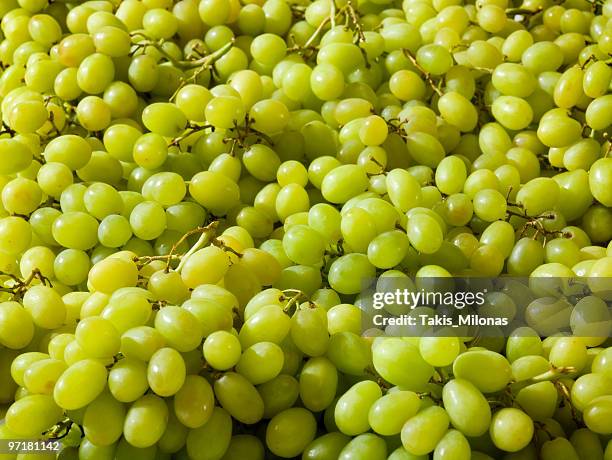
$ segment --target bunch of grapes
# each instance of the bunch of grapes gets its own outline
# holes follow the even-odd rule
[[[284,0],[0,0],[0,12],[0,426],[0,440],[61,440],[61,452],[0,452],[0,459],[163,460],[256,460],[290,458],[305,460],[612,460],[612,0]],[[368,301],[363,280],[503,277],[524,277],[486,295],[485,311],[518,324],[505,339],[501,329],[470,333],[403,337],[400,329],[366,330]]]

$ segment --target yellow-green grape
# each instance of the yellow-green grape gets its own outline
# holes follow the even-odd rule
[[[449,430],[442,438],[434,450],[434,457],[436,460],[457,459],[469,459],[473,458],[471,448],[469,443],[465,436],[459,430]]]
[[[300,373],[299,384],[300,397],[306,408],[314,412],[318,412],[324,410],[331,405],[335,397],[338,383],[338,375],[335,366],[326,357],[315,357],[308,360],[304,365]]]
[[[180,389],[185,381],[186,373],[186,367],[184,359],[179,352],[172,348],[161,348],[152,355],[148,364],[147,375],[148,384],[153,391],[158,395],[166,397],[176,394]]]
[[[186,442],[186,449],[189,456],[195,460],[210,460],[223,457],[230,444],[232,436],[232,419],[226,410],[215,406],[212,415],[206,424],[198,428],[190,430]]]
[[[479,389],[467,380],[459,378],[455,378],[444,386],[443,393],[444,406],[453,426],[468,436],[481,436],[488,430],[491,418],[491,411],[486,399]]]
[[[168,421],[168,408],[163,399],[155,395],[149,394],[143,396],[133,403],[126,413],[123,429],[123,433],[126,440],[133,446],[139,448],[145,448],[154,445],[162,436],[166,428]]]
[[[264,407],[263,400],[253,385],[244,377],[238,373],[228,372],[214,383],[214,392],[221,406],[231,414],[234,419],[246,424],[253,424],[259,421],[263,417]]]
[[[308,410],[301,408],[290,408],[278,414],[271,419],[266,429],[266,444],[271,451],[276,455],[286,458],[290,458],[298,455],[312,442],[315,437],[316,431],[316,422],[314,416]]]
[[[214,398],[213,389],[205,378],[195,375],[188,375],[179,391],[174,396],[174,411],[178,420],[184,425],[191,429],[205,425],[213,414],[214,408]]]
[[[51,396],[45,395],[28,395],[13,403],[8,410],[5,416],[6,427],[13,433],[18,436],[27,437],[37,437],[44,431],[48,429],[61,419],[62,415],[62,408],[56,404]]]
[[[404,449],[413,455],[425,455],[433,451],[447,431],[449,424],[449,418],[446,412],[443,408],[436,406],[432,406],[424,409],[408,420],[401,429],[401,439]]]
[[[532,439],[534,432],[534,426],[533,422],[529,416],[519,409],[513,408],[504,408],[495,413],[492,418],[489,433],[493,442],[497,448],[507,452],[516,452],[524,448]]]
[[[44,359],[31,364],[23,374],[23,386],[32,394],[45,394],[52,395],[55,384],[61,375],[66,369],[66,364],[62,361],[55,359]]]
[[[511,378],[511,369],[510,364],[504,356],[489,350],[478,350],[476,351],[469,351],[459,355],[453,364],[453,374],[458,378],[468,380],[484,393],[490,393],[498,391],[505,387],[509,382]],[[481,370],[483,367],[491,371],[484,374]]]
[[[371,407],[368,414],[368,421],[373,430],[380,435],[388,436],[399,434],[405,422],[415,415],[420,410],[421,402],[416,393],[409,391],[397,391],[385,395],[378,399]]]
[[[598,201],[606,206],[612,206],[612,193],[610,193],[610,188],[604,184],[609,184],[612,176],[612,160],[609,158],[603,158],[594,162],[589,170],[589,184],[590,190],[593,195]]]
[[[64,409],[69,410],[79,409],[86,406],[96,398],[105,389],[107,378],[107,371],[103,364],[93,359],[84,359],[73,364],[63,373],[56,383],[53,394],[56,403]]]
[[[133,358],[127,357],[114,364],[109,372],[108,379],[108,383],[109,391],[116,400],[125,403],[133,402],[142,396],[149,388],[147,376],[147,366],[143,361]]]
[[[30,313],[20,304],[14,301],[7,301],[0,303],[0,343],[7,348],[16,349],[20,349],[28,345],[34,336],[34,322]]]
[[[114,444],[121,436],[123,432],[123,427],[126,414],[126,409],[122,403],[118,401],[108,392],[104,392],[88,405],[83,417],[83,428],[87,439],[99,446],[105,446]]]
[[[107,358],[112,357],[118,353],[120,348],[120,337],[119,333],[113,324],[109,320],[96,316],[92,316],[86,318],[79,322],[75,332],[76,340],[83,351],[85,353],[92,358]]]

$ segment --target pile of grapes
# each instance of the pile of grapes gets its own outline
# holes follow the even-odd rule
[[[0,80],[0,460],[57,458],[91,460],[254,460],[292,458],[307,460],[612,460],[612,138],[612,0],[594,0],[362,0],[0,0]],[[525,277],[485,296],[487,312],[527,324],[505,336],[469,330],[460,335],[402,337],[401,329],[367,330],[363,321],[369,298],[362,292],[363,280],[409,277],[417,281],[501,276]],[[9,449],[9,440],[60,440],[59,452]],[[549,300],[537,282],[552,279],[558,298]],[[528,299],[528,314],[516,307]]]

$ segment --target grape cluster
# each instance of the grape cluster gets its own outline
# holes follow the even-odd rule
[[[0,439],[62,439],[61,453],[0,453],[0,459],[163,460],[256,460],[286,458],[309,460],[612,460],[612,139],[612,0],[346,0],[0,0],[0,415]],[[502,274],[526,278],[487,295],[486,311],[513,319],[527,298],[526,326],[518,327],[505,339],[498,335],[400,337],[394,330],[364,332],[364,279],[497,277]],[[552,300],[537,280],[552,279],[559,297]],[[574,277],[588,280],[578,291]]]

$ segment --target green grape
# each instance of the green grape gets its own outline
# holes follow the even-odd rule
[[[59,216],[55,220],[52,225],[52,231],[53,237],[58,243],[67,248],[73,249],[86,250],[92,248],[97,242],[97,235],[98,223],[91,215],[78,211],[66,212]]]
[[[79,409],[86,406],[98,397],[106,385],[107,377],[107,369],[99,362],[92,359],[84,359],[69,366],[67,370],[63,373],[57,381],[53,392],[53,396],[57,404],[64,409],[69,410]]]
[[[222,407],[235,419],[246,424],[252,424],[257,422],[263,417],[264,407],[263,400],[253,385],[244,377],[237,373],[231,372],[227,372],[219,379],[214,382],[214,391],[217,398]]]
[[[237,184],[220,173],[206,171],[196,174],[191,180],[189,187],[189,192],[197,202],[216,215],[222,215],[226,214],[228,210],[238,204],[240,195]]]
[[[487,401],[479,389],[467,380],[460,378],[455,378],[445,385],[443,391],[443,397],[444,405],[453,426],[467,436],[480,436],[484,434],[489,427],[491,416],[491,411]]]
[[[473,130],[476,125],[478,116],[475,108],[464,96],[459,93],[454,91],[451,91],[444,94],[438,101],[438,108],[442,117],[450,124],[455,126],[463,132],[468,132]]]
[[[207,460],[220,459],[225,454],[231,441],[232,435],[232,420],[228,412],[221,408],[215,407],[209,421],[201,427],[190,430],[186,442],[186,447],[189,458],[196,460]]]
[[[596,61],[590,65],[585,69],[582,83],[584,92],[588,97],[595,98],[605,95],[606,92],[612,79],[612,72],[610,68],[601,61]]]
[[[163,399],[151,394],[147,394],[136,400],[128,410],[125,416],[125,421],[123,427],[123,432],[125,440],[131,445],[138,448],[144,448],[152,446],[161,438],[166,428],[168,421],[168,408]]]
[[[288,229],[283,238],[283,248],[288,257],[295,263],[307,265],[314,265],[321,262],[325,248],[325,243],[323,238],[320,233],[306,225],[295,225]]]
[[[443,367],[452,364],[455,359],[458,355],[460,350],[460,346],[459,339],[455,337],[422,337],[419,342],[419,351],[424,360],[429,364],[436,367]]]
[[[517,402],[533,420],[542,421],[552,417],[557,405],[557,390],[551,382],[538,382],[523,388],[517,393],[516,398]]]
[[[309,356],[321,356],[326,352],[328,344],[329,337],[327,333],[327,319],[326,312],[320,307],[308,307],[302,308],[298,308],[291,319],[290,337],[299,350]]]
[[[368,182],[366,175],[362,168],[356,165],[343,165],[331,170],[324,178],[321,184],[321,190],[324,197],[329,201],[336,203],[343,203],[362,192],[367,188]]]
[[[492,75],[492,83],[503,95],[514,96],[524,98],[528,96],[534,92],[536,88],[536,80],[530,70],[520,64],[508,63],[503,63],[496,67]]]
[[[537,355],[530,355],[528,356],[523,356],[512,363],[512,368],[513,378],[517,381],[521,381],[526,380],[537,375],[542,374],[549,370],[550,366],[548,362],[544,357]]]
[[[361,291],[363,281],[367,279],[372,279],[375,275],[375,267],[369,261],[366,255],[354,253],[342,256],[335,260],[331,265],[329,269],[328,280],[331,287],[339,293],[344,294],[355,294]]]
[[[408,222],[407,234],[411,244],[414,248],[420,252],[427,254],[433,254],[440,248],[443,238],[443,233],[441,228],[434,218],[422,213],[410,215]]]
[[[559,187],[552,179],[546,178],[536,178],[522,186],[517,195],[517,202],[521,204],[528,215],[537,215],[553,208],[559,197]]]
[[[433,367],[423,360],[417,347],[405,341],[395,338],[390,338],[383,341],[373,349],[373,363],[376,370],[385,380],[408,389],[412,389],[417,390],[426,383],[433,373]],[[412,367],[409,369],[396,366],[396,362],[410,362]]]
[[[196,251],[187,258],[184,264],[181,272],[181,276],[186,286],[193,288],[202,284],[214,284],[221,280],[225,275],[229,267],[229,258],[223,250],[215,246],[211,246]]]
[[[432,406],[422,410],[404,424],[401,431],[401,439],[404,449],[414,455],[424,455],[433,451],[443,437],[448,428],[449,422],[449,417],[443,408],[436,406]]]
[[[513,408],[504,408],[495,413],[492,418],[489,433],[493,442],[497,448],[507,452],[516,452],[526,447],[533,437],[534,431],[534,426],[533,422],[529,416],[519,409]]]
[[[397,265],[403,260],[407,253],[409,248],[409,239],[405,232],[397,230],[394,230],[382,233],[375,237],[368,245],[367,252],[368,258],[373,265],[378,268],[391,268]]]
[[[175,306],[167,306],[158,312],[155,318],[155,327],[165,339],[169,345],[182,352],[190,351],[194,349],[201,343],[203,335],[202,327],[196,317],[186,309]]]
[[[589,173],[589,187],[592,194],[598,201],[606,206],[610,206],[612,202],[612,196],[604,184],[609,183],[609,178],[612,173],[612,163],[607,157],[596,161],[592,164]]]
[[[603,338],[607,336],[610,325],[610,316],[602,299],[594,296],[586,296],[581,299],[575,304],[570,317],[570,325],[574,335],[582,337],[585,342],[588,346],[598,345],[602,343]]]
[[[208,337],[216,332],[227,331],[231,329],[233,320],[231,308],[209,300],[193,298],[183,303],[182,308],[188,311],[197,318],[202,328],[204,337]]]
[[[112,367],[109,373],[108,380],[109,391],[117,401],[126,403],[135,401],[145,394],[148,388],[147,371],[147,367],[144,362],[134,358],[127,357],[121,360]]]
[[[604,453],[600,442],[596,434],[585,428],[581,428],[574,431],[569,439],[579,458],[581,457],[586,458],[599,458],[604,459]]]
[[[237,97],[225,96],[219,96],[211,99],[206,106],[205,112],[206,120],[211,124],[217,128],[226,129],[233,127],[234,123],[241,121],[245,115],[245,109],[241,100]]]
[[[579,459],[579,457],[571,443],[567,439],[563,438],[555,438],[554,440],[550,440],[543,443],[540,453],[540,455],[543,460],[547,460],[556,458],[560,458],[561,455],[565,458]]]
[[[502,221],[495,221],[482,232],[480,240],[482,244],[495,246],[502,254],[506,258],[512,254],[512,251],[515,245],[515,236],[513,227],[508,222]]]
[[[580,123],[573,119],[561,114],[552,114],[546,113],[540,121],[537,132],[539,140],[548,147],[566,147],[580,139],[581,133],[581,127]]]
[[[515,96],[500,96],[494,100],[491,109],[491,111],[497,121],[507,129],[516,130],[520,130],[526,128],[531,122],[533,118],[533,111],[530,105],[525,100]]]
[[[270,342],[261,342],[255,344],[244,350],[236,366],[236,371],[244,377],[248,379],[252,384],[257,385],[271,380],[279,374],[283,367],[284,357],[282,350],[278,345]]]
[[[283,128],[287,125],[290,116],[288,108],[283,102],[270,99],[266,99],[255,102],[249,110],[249,115],[253,120],[253,127],[257,130],[265,134],[272,135],[282,132]]]
[[[20,134],[33,133],[43,126],[43,124],[47,121],[48,113],[43,103],[39,101],[25,101],[21,102],[15,103],[12,109],[8,115],[8,120],[10,127]]]
[[[376,401],[371,407],[369,411],[368,418],[369,424],[376,433],[385,436],[395,435],[400,433],[405,422],[415,415],[420,410],[421,402],[416,393],[409,391],[397,391],[385,395]]]
[[[126,409],[121,403],[114,399],[111,394],[104,392],[89,405],[88,405],[83,417],[83,428],[88,440],[98,446],[106,446],[114,444],[120,438],[123,431],[123,427],[126,414]]]
[[[60,420],[62,416],[62,409],[56,404],[51,396],[45,395],[29,395],[20,399],[12,404],[6,413],[5,418],[6,427],[13,433],[18,436],[27,437],[36,437]]]
[[[286,458],[290,458],[298,455],[314,440],[316,432],[316,422],[314,417],[308,410],[301,408],[291,408],[276,415],[271,419],[266,429],[266,444],[273,454]]]
[[[66,316],[66,307],[63,302],[60,295],[52,288],[46,286],[38,285],[30,288],[23,297],[23,306],[30,314],[35,325],[48,329],[55,329],[59,327],[64,323]]]
[[[364,458],[373,459],[387,459],[387,447],[385,442],[382,438],[371,433],[366,433],[353,438],[342,450],[338,458],[344,460],[354,458],[357,456],[364,456]]]
[[[4,152],[2,165],[0,167],[0,173],[5,174],[14,174],[27,168],[31,164],[33,155],[31,151],[27,146],[27,145],[14,139],[0,139],[0,146],[3,152]]]
[[[512,363],[522,357],[534,355],[541,355],[543,351],[542,346],[542,342],[536,331],[527,327],[520,327],[515,329],[508,338],[506,345],[506,358]]]
[[[25,371],[23,375],[23,386],[32,394],[47,394],[49,395],[53,393],[53,387],[61,375],[66,369],[66,364],[62,361],[54,359],[45,359],[32,363]]]
[[[267,419],[271,418],[275,415],[293,406],[299,397],[299,384],[295,378],[285,374],[280,374],[279,376],[257,387],[257,390],[264,404],[264,408],[263,417]]]
[[[582,338],[574,337],[561,337],[554,342],[549,354],[549,360],[552,365],[559,367],[574,367],[576,372],[584,368],[587,363],[586,347]]]
[[[165,229],[166,225],[166,215],[161,204],[154,201],[143,201],[135,206],[130,214],[129,219],[130,225],[135,236],[144,240],[151,240],[155,239],[161,235]]]
[[[513,275],[529,275],[532,271],[543,263],[544,259],[544,249],[540,243],[530,238],[521,238],[514,247],[508,258],[508,272]]]
[[[335,397],[338,383],[338,375],[335,367],[326,357],[317,357],[315,358],[310,358],[304,365],[300,374],[299,381],[299,385],[300,397],[305,407],[313,412],[318,412],[324,410],[331,405]]]
[[[598,397],[592,400],[583,412],[584,421],[587,427],[592,431],[599,434],[610,434],[612,431],[612,427],[610,423],[610,415],[612,411],[612,397],[609,395]]]
[[[436,137],[428,133],[422,132],[414,132],[409,134],[406,140],[407,149],[410,156],[419,163],[434,168],[436,168],[445,155],[444,147]]]
[[[28,215],[34,211],[39,205],[42,199],[42,191],[36,182],[27,178],[18,177],[8,182],[2,190],[1,198],[3,208],[10,213],[22,215]]]
[[[468,380],[484,393],[490,393],[498,391],[504,388],[509,382],[511,378],[511,368],[509,363],[506,358],[499,354],[488,350],[480,350],[476,351],[470,351],[459,355],[453,364],[453,374],[458,378]],[[490,371],[485,374],[481,371],[484,367]]]
[[[274,305],[269,305],[262,308],[251,316],[247,320],[239,332],[239,337],[242,347],[246,348],[256,343],[265,341],[280,344],[290,331],[291,325],[291,320],[284,312],[280,306]]]
[[[585,116],[588,126],[595,130],[599,130],[607,128],[612,122],[609,113],[609,109],[612,102],[612,97],[609,95],[605,95],[596,98],[589,104],[586,110]]]
[[[214,411],[214,398],[213,389],[205,378],[195,375],[189,375],[185,378],[185,382],[178,392],[174,395],[174,411],[178,420],[187,427],[193,429],[202,426],[208,422]]]
[[[464,162],[459,158],[455,156],[450,156],[443,159],[438,165],[436,169],[435,176],[436,185],[441,192],[450,195],[460,192],[463,188],[464,183],[467,177],[466,167]]]
[[[474,212],[476,216],[485,221],[490,222],[504,218],[506,213],[506,200],[502,194],[499,191],[491,189],[484,189],[486,190],[481,190],[476,193],[473,198]]]
[[[34,335],[34,324],[33,319],[28,310],[22,307],[19,303],[12,301],[9,301],[0,303],[0,342],[4,346],[13,349],[17,349],[24,348],[32,339]]]
[[[120,350],[120,336],[114,325],[108,320],[101,317],[91,316],[80,321],[76,329],[75,334],[76,339],[80,346],[86,354],[92,358],[106,358],[114,356]]]
[[[464,435],[460,431],[454,430],[449,430],[442,438],[434,450],[433,458],[436,460],[452,459],[454,460],[465,459],[465,460],[473,458],[471,454],[471,447]]]
[[[331,432],[316,438],[306,447],[302,455],[303,460],[334,460],[338,458],[343,448],[347,445],[351,438],[339,432]]]

